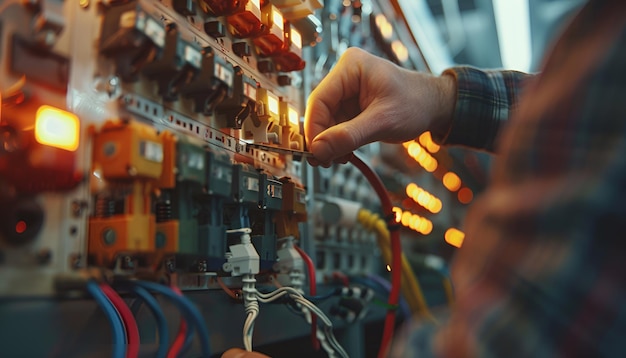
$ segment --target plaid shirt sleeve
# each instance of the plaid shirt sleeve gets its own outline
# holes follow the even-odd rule
[[[622,0],[590,0],[557,42],[539,75],[525,86],[524,93],[505,130],[499,133],[496,146],[500,155],[494,159],[490,186],[477,197],[469,208],[463,228],[466,234],[462,248],[457,252],[451,267],[456,299],[445,323],[435,326],[415,320],[393,344],[392,357],[624,357],[626,353],[626,230],[626,15],[626,2]],[[482,95],[475,108],[488,107],[475,113],[492,113],[484,119],[457,117],[448,139],[453,139],[460,127],[472,134],[461,143],[486,148],[493,147],[494,139],[471,131],[466,124],[487,121],[491,133],[496,133],[493,100],[482,103]],[[460,92],[465,87],[461,79]]]
[[[484,71],[471,67],[456,67],[444,71],[444,75],[451,75],[456,79],[457,87],[457,95],[454,119],[451,127],[445,138],[434,138],[441,143],[451,145],[461,145],[493,152],[495,140],[501,128],[515,109],[519,95],[526,80],[530,75],[515,71]]]

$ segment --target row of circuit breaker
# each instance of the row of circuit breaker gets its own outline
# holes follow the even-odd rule
[[[93,142],[93,173],[91,189],[94,194],[95,210],[89,222],[88,252],[94,264],[107,267],[139,263],[151,267],[162,262],[169,255],[176,254],[176,269],[195,272],[218,271],[223,264],[228,247],[227,229],[250,228],[252,240],[265,266],[270,267],[276,260],[276,243],[278,237],[299,236],[298,223],[307,220],[305,192],[302,186],[286,177],[277,178],[246,163],[234,163],[228,152],[195,142],[189,138],[165,131],[159,133],[153,128],[140,122],[110,121],[95,135]]]

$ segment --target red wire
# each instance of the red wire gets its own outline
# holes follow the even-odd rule
[[[177,358],[179,354],[183,347],[185,340],[188,328],[185,320],[181,315],[181,318],[177,335],[169,350],[168,351],[167,358]],[[182,296],[182,291],[176,286],[171,286],[171,289],[178,295]]]
[[[379,176],[361,159],[354,152],[349,161],[362,172],[379,197],[384,215],[394,216],[391,200],[387,191]],[[392,275],[390,297],[389,295],[388,304],[393,307],[397,307],[399,300],[401,281],[401,244],[398,230],[390,230],[391,247],[392,253],[391,271]],[[378,358],[384,358],[389,348],[393,336],[395,325],[395,317],[396,311],[393,309],[389,309],[386,315],[384,325],[383,335],[380,348],[378,354]]]
[[[309,276],[309,289],[311,297],[316,295],[316,273],[314,264],[312,260],[308,254],[303,250],[299,247],[294,245],[295,248],[306,264]],[[320,343],[317,337],[317,328],[316,324],[317,318],[315,314],[311,313],[311,341],[313,346],[315,350],[320,350]]]
[[[123,321],[125,327],[128,343],[126,358],[134,358],[138,357],[140,342],[139,330],[135,319],[130,309],[123,299],[118,295],[116,291],[104,282],[99,285],[101,289],[117,310]]]

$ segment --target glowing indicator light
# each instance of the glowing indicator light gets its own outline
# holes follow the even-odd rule
[[[388,263],[386,266],[386,270],[389,272],[391,272],[391,267]]]
[[[276,9],[274,8],[272,8],[272,21],[273,25],[277,26],[282,30],[284,30],[284,22],[282,14]]]
[[[35,132],[35,139],[41,144],[70,151],[74,151],[78,148],[79,142],[80,123],[78,117],[71,113],[50,106],[44,105],[39,108],[36,115]]]
[[[291,125],[299,128],[300,121],[299,120],[299,116],[300,118],[298,111],[294,108],[290,106],[289,105],[288,112],[288,118]]]
[[[462,245],[464,240],[465,234],[461,231],[457,229],[453,228],[449,228],[446,232],[444,236],[447,243],[455,247],[460,248]]]
[[[21,234],[25,232],[27,229],[27,225],[25,221],[21,220],[19,221],[18,221],[15,227],[15,231],[17,234]]]
[[[394,212],[395,216],[395,222],[400,223],[401,221],[402,213],[402,209],[398,207],[393,207],[392,211]]]
[[[447,172],[443,177],[442,182],[443,180],[443,185],[449,190],[453,192],[458,190],[461,186],[461,181],[460,179],[455,173],[451,172]]]
[[[419,143],[424,147],[431,153],[435,153],[439,151],[440,150],[440,146],[433,141],[431,133],[428,131],[421,134],[418,139]]]
[[[270,113],[277,117],[279,117],[279,98],[275,95],[270,92],[267,92],[267,102]]]
[[[290,32],[291,43],[301,50],[302,47],[302,37],[300,33],[293,27],[291,27]]]
[[[254,5],[257,9],[260,9],[260,1],[258,0],[250,0],[249,2]]]
[[[391,39],[391,38],[393,34],[393,28],[391,24],[387,21],[386,17],[382,14],[378,14],[375,19],[375,22],[378,27],[383,38],[387,40]]]
[[[407,227],[410,225],[410,221],[412,217],[411,213],[407,211],[406,211],[402,214],[401,218],[401,222],[403,226]]]

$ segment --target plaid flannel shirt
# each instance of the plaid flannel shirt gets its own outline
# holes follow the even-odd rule
[[[415,320],[393,343],[392,355],[403,357],[446,356],[514,357],[599,356],[626,357],[626,0],[590,0],[573,20],[554,47],[539,75],[525,81],[526,76],[512,72],[484,72],[471,68],[457,68],[447,71],[456,77],[458,85],[457,110],[453,125],[444,142],[496,151],[490,185],[472,204],[465,221],[466,239],[451,265],[457,300],[444,323],[437,327]]]

